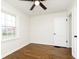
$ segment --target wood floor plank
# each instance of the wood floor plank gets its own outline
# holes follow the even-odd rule
[[[4,58],[2,59],[73,59],[71,52],[71,48],[57,48],[51,45],[50,45],[36,44],[32,43],[30,44],[15,52],[11,54]]]

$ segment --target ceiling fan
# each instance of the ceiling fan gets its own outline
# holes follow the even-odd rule
[[[42,1],[46,1],[44,0],[20,0],[23,1],[29,1],[34,2],[34,3],[30,9],[31,10],[33,10],[35,6],[38,6],[39,5],[45,10],[48,8],[41,3]]]

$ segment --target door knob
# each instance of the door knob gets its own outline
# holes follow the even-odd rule
[[[74,35],[74,38],[77,38],[77,35]]]

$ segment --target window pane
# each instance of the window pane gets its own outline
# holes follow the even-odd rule
[[[5,15],[6,17],[5,13],[1,13],[1,17],[2,15],[1,20],[1,24],[2,26],[6,26],[6,24],[5,21],[6,23],[5,18],[6,18]]]
[[[2,35],[3,39],[11,38],[15,37],[15,33],[16,29],[15,24],[15,16],[11,15],[7,13],[2,12],[2,20],[1,18],[2,22]]]
[[[16,24],[15,20],[15,17],[13,16],[11,17],[12,21],[12,26],[15,27],[15,22]]]
[[[6,26],[11,26],[11,22],[12,24],[11,20],[12,21],[11,16],[11,15],[6,14]]]

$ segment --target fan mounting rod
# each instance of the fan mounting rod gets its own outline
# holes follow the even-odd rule
[[[40,1],[36,0],[35,3],[35,4],[37,7],[40,3]]]

